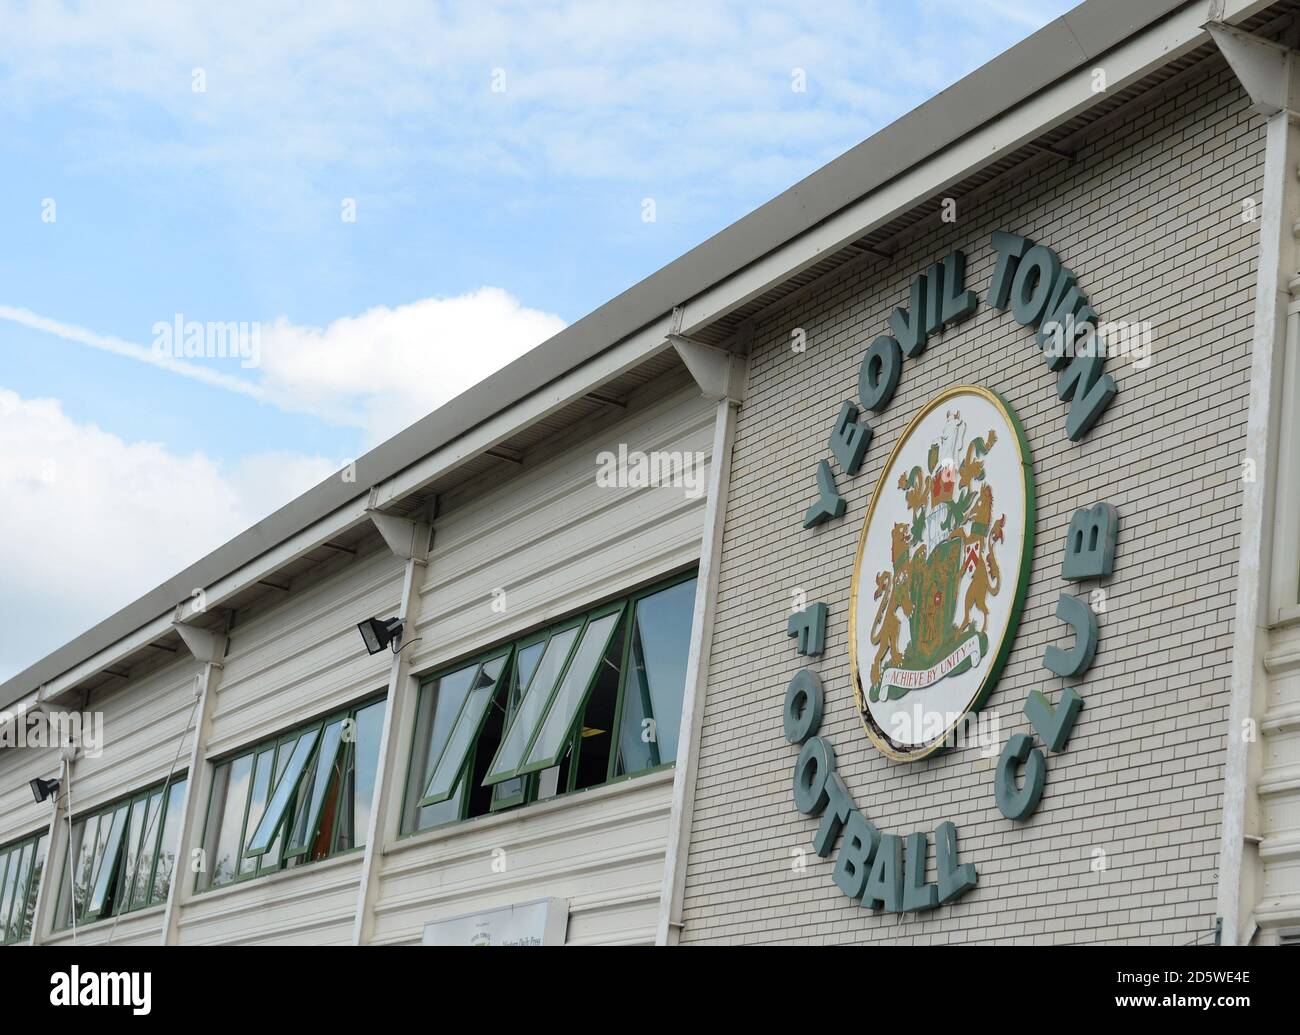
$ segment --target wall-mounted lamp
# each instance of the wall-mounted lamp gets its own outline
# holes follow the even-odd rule
[[[35,801],[38,804],[44,801],[57,791],[60,786],[60,780],[56,778],[47,779],[35,778],[29,782]]]
[[[374,655],[382,650],[391,643],[393,647],[393,652],[397,653],[401,641],[402,619],[398,618],[387,619],[371,618],[357,625],[369,654]]]

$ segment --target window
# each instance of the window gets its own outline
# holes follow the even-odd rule
[[[296,729],[216,763],[204,835],[204,866],[197,885],[201,891],[327,857],[363,846],[370,819],[386,700],[373,700]]]
[[[44,834],[38,834],[0,848],[0,944],[9,944],[26,940],[30,936],[37,892],[46,858],[47,838]]]
[[[76,924],[87,923],[166,901],[177,860],[180,817],[186,791],[186,777],[179,777],[166,786],[160,784],[72,822],[69,845],[70,872],[61,873],[59,901],[56,912],[55,929],[71,926],[74,908]]]
[[[564,621],[436,674],[421,685],[401,828],[407,833],[594,786],[675,762],[697,581],[691,575]]]

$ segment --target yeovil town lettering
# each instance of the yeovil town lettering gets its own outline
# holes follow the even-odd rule
[[[1067,437],[1074,442],[1082,438],[1107,408],[1119,390],[1113,378],[1103,372],[1108,352],[1098,327],[1098,315],[1078,286],[1077,278],[1051,249],[1019,235],[996,231],[991,240],[996,259],[988,293],[989,304],[1000,310],[1009,309],[1018,324],[1036,329],[1036,342],[1050,371],[1058,372],[1056,395],[1070,404],[1066,418]],[[966,257],[959,249],[914,279],[910,293],[910,309],[897,308],[890,318],[891,335],[880,335],[871,343],[859,367],[858,394],[862,408],[878,414],[890,404],[901,377],[904,356],[912,360],[924,354],[931,336],[967,319],[978,310],[979,296],[965,288]],[[828,448],[848,476],[857,475],[875,430],[858,419],[860,410],[852,401],[845,401],[833,428]],[[821,460],[816,470],[818,498],[805,514],[804,528],[810,528],[843,515],[847,503],[838,492],[829,461]]]
[[[1016,632],[1031,568],[1035,519],[1033,465],[1026,436],[1010,404],[986,388],[966,384],[942,392],[921,409],[895,444],[870,503],[859,543],[849,617],[849,650],[855,697],[865,730],[881,751],[896,761],[918,761],[951,745],[994,688]],[[843,836],[833,875],[839,888],[868,907],[891,912],[926,910],[953,900],[977,885],[976,867],[958,860],[956,825],[946,820],[934,829],[937,884],[924,883],[929,833],[883,834],[859,811],[835,769],[835,751],[818,735],[824,694],[815,671],[804,667],[791,680],[784,702],[784,735],[801,750],[794,771],[794,801],[800,812],[820,819],[812,846],[825,859]],[[1055,395],[1068,404],[1064,429],[1071,442],[1086,436],[1117,394],[1117,384],[1103,371],[1107,352],[1094,308],[1054,251],[1023,236],[998,231],[991,240],[995,261],[987,293],[988,303],[1033,330],[1044,364],[1056,374]],[[860,412],[881,412],[890,404],[901,377],[903,360],[921,357],[935,334],[974,315],[981,300],[965,286],[966,256],[957,250],[912,281],[909,307],[893,311],[889,330],[872,341],[859,366],[858,399],[843,402],[827,443],[832,457],[816,466],[817,499],[803,517],[808,530],[843,516],[848,506],[837,487],[831,459],[850,477],[858,475],[875,432]],[[1035,812],[1045,786],[1046,759],[1028,732],[1009,737],[994,769],[994,798],[1004,817],[1022,822]],[[1107,577],[1113,570],[1119,512],[1107,503],[1078,509],[1070,521],[1061,576],[1071,582]],[[1078,677],[1092,664],[1098,641],[1098,619],[1086,602],[1062,592],[1055,613],[1075,631],[1072,648],[1047,647],[1042,665],[1056,677]],[[1055,709],[1040,691],[1030,692],[1023,711],[1048,751],[1063,752],[1084,701],[1076,690],[1066,686]],[[799,654],[816,657],[825,651],[828,605],[815,602],[790,616],[786,626]]]

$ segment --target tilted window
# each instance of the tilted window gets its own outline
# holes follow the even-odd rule
[[[291,867],[364,846],[371,813],[385,705],[383,698],[369,701],[255,745],[215,765],[203,841],[204,857],[197,887],[202,890]]]
[[[675,762],[697,581],[692,576],[652,588],[541,630],[435,674],[421,685],[402,827],[410,832],[594,786]]]
[[[0,847],[0,944],[9,944],[26,940],[30,935],[37,893],[46,858],[47,836],[43,833],[32,835],[20,841]]]
[[[72,924],[74,908],[76,924],[88,923],[166,901],[176,867],[181,814],[186,791],[186,777],[182,776],[165,785],[160,784],[73,821],[69,844],[69,871],[60,874],[60,895],[56,913],[55,928],[66,928]]]

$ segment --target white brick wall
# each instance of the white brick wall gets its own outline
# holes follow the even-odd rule
[[[1239,475],[1247,406],[1255,227],[1242,219],[1242,202],[1261,193],[1262,127],[1224,66],[1215,62],[1201,80],[1108,130],[1077,154],[960,211],[957,224],[927,231],[893,258],[833,280],[756,328],[749,398],[740,411],[686,887],[684,941],[927,942],[999,941],[1188,943],[1212,931],[1237,540]],[[911,764],[889,762],[868,740],[852,707],[846,635],[853,558],[869,495],[902,428],[927,398],[955,383],[981,383],[1005,395],[1027,428],[1037,481],[1037,545],[1021,627],[1004,672],[985,709],[1001,716],[999,748],[1012,733],[1030,728],[1020,709],[1029,690],[1041,689],[1055,702],[1064,683],[1040,665],[1046,644],[1070,645],[1071,632],[1054,617],[1065,528],[1076,507],[1107,499],[1122,513],[1118,551],[1096,662],[1076,685],[1087,702],[1065,753],[1049,757],[1046,789],[1037,813],[1023,825],[1003,819],[992,799],[992,760],[967,750]],[[838,769],[863,812],[886,833],[930,832],[945,818],[958,824],[962,860],[976,863],[980,886],[955,903],[928,914],[874,915],[841,895],[831,878],[834,857],[821,861],[808,849],[817,822],[796,812],[789,789],[796,751],[781,735],[781,704],[786,684],[803,661],[784,632],[795,588],[831,608],[826,654],[811,661],[826,683],[827,707],[822,729],[837,751]],[[1028,330],[986,303],[993,230],[1024,234],[1056,250],[1104,319],[1151,320],[1155,327],[1155,358],[1146,370],[1111,359],[1120,394],[1083,443],[1070,444],[1064,434],[1065,409]],[[814,532],[801,529],[802,514],[815,497],[814,472],[842,400],[856,397],[857,364],[919,272],[955,248],[968,254],[967,283],[982,299],[974,318],[934,339],[922,357],[907,361],[892,405],[870,418],[877,431],[861,474],[850,480],[833,464],[849,512]],[[806,353],[788,348],[795,326],[808,332]],[[1089,868],[1096,847],[1106,850],[1107,870]],[[806,873],[792,867],[796,849],[806,849]]]

